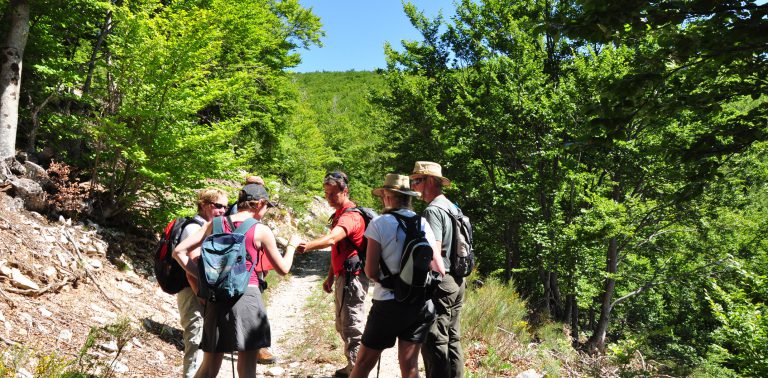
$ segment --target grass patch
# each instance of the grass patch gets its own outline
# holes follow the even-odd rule
[[[536,328],[529,323],[526,302],[520,298],[513,286],[505,284],[496,279],[488,279],[482,287],[467,290],[462,311],[462,336],[468,377],[482,377],[493,376],[500,377],[515,376],[522,371],[533,369],[540,373],[545,373],[547,377],[561,377],[564,369],[578,363],[578,355],[572,348],[563,324],[547,322]]]
[[[115,377],[114,364],[123,353],[129,342],[138,332],[131,324],[128,318],[119,318],[116,323],[100,327],[92,327],[83,345],[75,358],[60,355],[56,352],[49,354],[38,353],[23,346],[12,346],[0,351],[0,378],[23,376],[32,376],[36,378],[76,378],[97,377],[108,378]],[[100,343],[114,342],[117,350],[112,355],[101,358],[93,351]]]
[[[319,364],[327,363],[332,364],[342,364],[346,363],[343,353],[343,345],[335,329],[333,294],[326,294],[320,286],[315,286],[305,306],[306,313],[311,315],[306,318],[300,333],[301,341],[295,344],[291,354],[299,360],[310,361]]]

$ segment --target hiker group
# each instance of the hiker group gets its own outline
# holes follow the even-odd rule
[[[331,172],[324,177],[323,186],[327,202],[335,210],[329,221],[329,232],[315,240],[301,241],[294,236],[285,244],[285,252],[281,255],[271,228],[259,222],[273,205],[260,177],[249,177],[239,194],[236,204],[230,207],[225,193],[216,189],[202,190],[198,196],[198,213],[194,218],[173,220],[167,227],[156,252],[156,276],[165,292],[177,293],[185,349],[183,367],[185,377],[217,377],[225,353],[237,352],[238,377],[255,377],[257,363],[272,363],[270,324],[261,295],[266,286],[263,277],[270,269],[284,275],[289,271],[295,254],[331,248],[331,263],[322,289],[334,294],[336,330],[343,341],[346,364],[335,372],[336,377],[366,377],[374,369],[382,351],[397,344],[400,369],[402,377],[417,377],[419,354],[423,357],[426,377],[463,377],[464,360],[461,345],[460,316],[466,286],[464,280],[474,266],[471,227],[461,210],[442,193],[451,184],[437,163],[417,160],[411,175],[387,174],[382,186],[371,192],[382,201],[384,211],[380,217],[370,209],[357,206],[349,197],[349,179],[342,171]],[[371,280],[373,285],[372,306],[366,320],[364,304]],[[428,204],[421,216],[412,211],[412,201],[419,198]],[[272,314],[271,321],[280,318],[279,314]]]

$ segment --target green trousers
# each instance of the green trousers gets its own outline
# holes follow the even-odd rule
[[[433,299],[436,315],[436,319],[430,330],[427,339],[422,348],[422,355],[425,367],[426,377],[431,378],[464,378],[464,358],[461,343],[460,314],[464,299],[465,285],[463,279],[456,279],[447,273],[438,288]]]

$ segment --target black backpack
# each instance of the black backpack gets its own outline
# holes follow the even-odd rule
[[[366,230],[372,219],[376,218],[378,215],[375,210],[367,207],[352,207],[344,210],[342,214],[350,212],[355,212],[359,213],[362,217],[364,221],[364,230]],[[346,237],[353,246],[358,253],[360,260],[360,269],[364,264],[366,259],[367,245],[367,238],[364,237],[360,246],[355,245],[351,239],[348,234]],[[332,214],[329,219],[328,223],[330,228],[332,226],[335,220],[334,215],[336,214]]]
[[[188,225],[194,223],[202,226],[204,223],[193,217],[191,218],[180,217],[170,221],[165,228],[163,233],[155,248],[154,257],[154,270],[155,276],[162,290],[169,294],[176,294],[188,285],[185,271],[172,256],[174,248],[179,244],[183,230]]]
[[[446,208],[436,204],[430,205],[442,210],[448,214],[452,220],[453,232],[452,246],[449,257],[450,265],[450,275],[457,277],[466,277],[470,275],[475,265],[475,256],[473,246],[472,228],[468,217],[463,214],[459,208],[454,206],[455,214]]]
[[[384,277],[380,282],[382,286],[394,291],[396,301],[403,303],[416,303],[430,299],[434,291],[441,279],[438,273],[431,270],[431,262],[433,258],[433,248],[421,227],[421,216],[417,215],[410,217],[404,216],[395,212],[390,213],[398,221],[398,228],[402,228],[406,235],[399,266],[401,270],[393,275],[381,256],[379,264]]]

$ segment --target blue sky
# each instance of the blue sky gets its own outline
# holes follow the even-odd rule
[[[372,70],[385,67],[384,44],[387,40],[397,49],[401,48],[400,40],[419,40],[420,36],[407,19],[400,0],[298,0],[306,8],[312,8],[314,14],[320,17],[326,36],[322,39],[323,47],[313,47],[308,50],[298,50],[302,58],[302,63],[293,70],[297,72],[365,70]],[[452,16],[454,7],[451,0],[413,0],[412,3],[429,17],[434,18],[441,9],[445,17]]]

